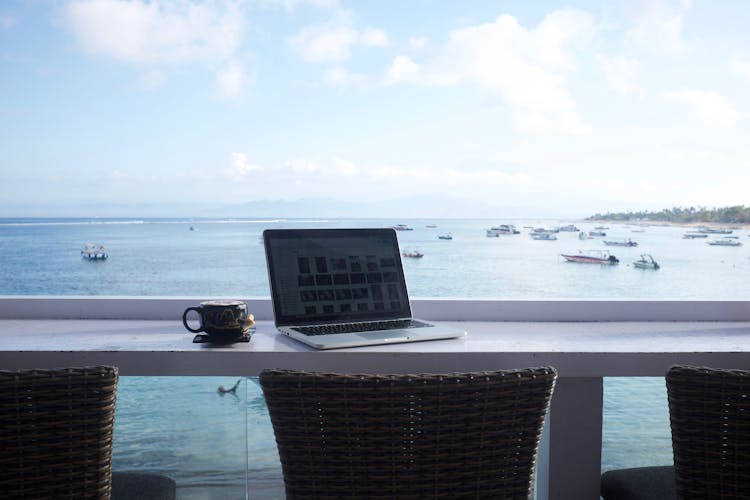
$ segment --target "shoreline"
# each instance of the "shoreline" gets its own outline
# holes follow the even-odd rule
[[[735,230],[741,230],[750,228],[750,224],[736,223],[697,222],[681,222],[659,221],[647,221],[643,220],[635,221],[615,221],[603,219],[587,219],[586,222],[597,223],[601,224],[605,223],[609,224],[632,225],[645,227],[649,226],[666,227],[671,227],[694,228],[705,227],[713,229],[719,229],[723,228]]]

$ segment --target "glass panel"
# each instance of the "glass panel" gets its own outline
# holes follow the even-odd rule
[[[261,388],[256,377],[249,377],[247,386],[248,416],[248,497],[252,499],[256,498],[269,499],[285,499],[283,477],[272,426]]]
[[[665,382],[663,377],[641,377],[635,378],[604,378],[604,408],[602,430],[602,471],[613,469],[659,465],[671,465],[673,461],[671,435]]]
[[[244,498],[247,484],[248,458],[248,410],[254,414],[260,411],[254,402],[248,408],[248,401],[255,401],[257,395],[256,384],[241,377],[148,377],[122,376],[119,383],[117,401],[113,469],[117,471],[153,472],[173,478],[177,482],[178,496],[181,500],[232,498]],[[259,438],[253,430],[253,440]],[[223,393],[220,388],[230,389]]]

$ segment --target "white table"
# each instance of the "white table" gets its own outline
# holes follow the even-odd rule
[[[154,320],[0,319],[0,369],[13,369],[108,364],[118,366],[122,375],[174,376],[227,375],[256,376],[264,368],[289,368],[325,371],[399,373],[491,370],[546,365],[556,366],[559,374],[549,421],[550,445],[540,453],[539,499],[598,499],[600,468],[603,376],[663,376],[672,364],[688,364],[750,369],[750,321],[558,322],[446,321],[446,323],[466,329],[470,335],[461,339],[366,347],[329,351],[315,351],[276,333],[270,321],[260,321],[251,342],[220,347],[194,343],[179,321]]]

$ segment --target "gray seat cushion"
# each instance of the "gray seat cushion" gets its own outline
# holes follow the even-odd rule
[[[175,500],[176,496],[176,484],[174,480],[168,477],[156,474],[139,472],[127,472],[115,471],[112,475],[112,500]]]
[[[654,466],[648,467],[613,470],[605,472],[601,478],[601,495],[604,500],[676,500],[675,474],[673,466]]]

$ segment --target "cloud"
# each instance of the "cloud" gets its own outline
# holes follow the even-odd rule
[[[409,49],[414,52],[420,52],[426,48],[430,40],[426,37],[414,37],[409,39],[408,44]]]
[[[386,47],[390,44],[386,33],[382,30],[372,28],[368,28],[359,33],[359,41],[362,45],[370,47]]]
[[[335,158],[332,162],[335,172],[342,176],[351,177],[356,175],[360,171],[352,161],[339,158]]]
[[[353,72],[341,67],[335,67],[326,71],[324,75],[324,80],[329,83],[340,86],[356,85],[360,85],[367,82],[367,77],[360,73]]]
[[[260,0],[260,4],[264,6],[281,6],[288,12],[294,12],[298,7],[308,6],[324,10],[333,9],[339,7],[339,0]]]
[[[743,77],[746,79],[750,80],[750,62],[745,58],[741,56],[734,56],[730,62],[730,70],[734,73]]]
[[[224,171],[225,175],[233,179],[238,180],[249,178],[251,174],[262,170],[259,166],[249,163],[247,154],[239,152],[232,152],[230,155],[230,167]]]
[[[343,61],[349,58],[355,46],[378,47],[385,47],[389,45],[387,34],[381,30],[373,28],[357,29],[354,24],[353,17],[350,11],[339,11],[332,19],[322,23],[309,26],[287,40],[289,44],[303,60],[314,63]]]
[[[189,2],[185,0],[166,1],[162,0],[147,1],[143,0],[74,0],[67,5],[64,14],[65,20],[78,42],[85,50],[131,63],[152,64],[210,61],[229,57],[238,47],[242,31],[242,17],[236,2]]]
[[[230,61],[225,67],[218,72],[217,77],[217,85],[222,96],[228,98],[236,98],[241,94],[247,79],[243,67],[235,61]]]
[[[617,92],[621,94],[631,94],[636,93],[641,94],[643,91],[637,83],[638,75],[640,66],[638,60],[621,56],[608,57],[603,55],[597,55],[597,60],[604,73],[606,79],[610,87]]]
[[[684,15],[691,7],[690,2],[679,2],[678,6],[674,7],[667,1],[651,1],[644,3],[645,7],[637,14],[635,23],[627,33],[627,38],[650,49],[654,49],[667,54],[676,54],[686,51],[686,44],[683,38],[683,29]]]
[[[712,127],[731,127],[737,125],[744,117],[728,99],[717,93],[710,91],[687,89],[684,89],[675,91],[663,93],[662,98],[668,102],[673,102],[683,106],[687,109],[704,125]]]
[[[421,63],[416,62],[406,55],[398,55],[385,73],[384,82],[388,84],[405,83],[446,86],[472,82],[499,97],[511,109],[516,127],[526,130],[559,130],[571,133],[586,134],[592,131],[578,114],[577,106],[568,88],[566,75],[576,67],[576,52],[589,45],[597,30],[593,17],[587,12],[574,9],[564,9],[549,14],[534,28],[525,28],[511,15],[501,15],[494,22],[460,29],[450,33],[448,41],[439,50],[436,56]]]
[[[409,56],[401,55],[395,58],[386,72],[385,81],[386,84],[390,84],[402,82],[411,83],[418,83],[422,80],[426,80],[421,73],[421,69],[419,65],[413,62]]]
[[[331,193],[331,187],[335,186],[336,198],[355,200],[369,200],[382,198],[382,193],[387,193],[391,196],[399,196],[440,192],[470,192],[480,196],[495,196],[499,189],[507,191],[519,190],[528,191],[539,190],[534,177],[524,173],[508,173],[497,167],[481,167],[462,169],[453,166],[432,163],[416,164],[396,164],[380,163],[364,164],[342,157],[334,157],[322,160],[298,158],[270,168],[255,168],[246,173],[247,156],[242,153],[233,153],[233,188],[243,189],[243,183],[250,183],[271,198],[277,197],[288,198],[292,192],[294,197],[318,197],[322,193]]]

